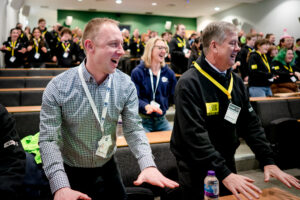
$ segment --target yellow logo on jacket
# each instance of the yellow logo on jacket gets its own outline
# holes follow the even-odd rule
[[[251,64],[251,68],[252,70],[257,69],[257,64],[253,64],[252,66]]]
[[[207,116],[214,115],[218,115],[219,113],[219,102],[209,102],[211,103],[206,103],[206,106]]]

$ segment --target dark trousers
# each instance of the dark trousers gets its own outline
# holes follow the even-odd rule
[[[103,199],[126,200],[127,196],[125,190],[120,174],[119,169],[113,156],[112,159],[103,166],[95,168],[83,168],[71,167],[65,164],[65,169],[72,189],[79,191],[86,194],[94,200]]]
[[[204,167],[195,168],[194,166],[189,165],[183,161],[181,160],[177,160],[178,174],[180,189],[182,196],[181,194],[181,199],[184,200],[200,200],[204,199],[204,180],[207,174],[208,169]],[[220,196],[222,196],[232,194],[227,188],[223,185],[221,180],[219,180]],[[230,159],[230,161],[227,160],[226,165],[233,173],[236,173],[236,171],[234,159]]]

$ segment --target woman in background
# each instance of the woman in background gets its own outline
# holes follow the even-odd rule
[[[139,113],[142,118],[142,123],[144,128],[146,132],[160,131],[171,130],[171,127],[165,116],[166,112],[169,107],[169,98],[173,98],[176,82],[175,73],[166,65],[164,60],[165,56],[168,52],[168,47],[163,39],[156,37],[150,39],[147,43],[145,49],[142,59],[141,63],[133,70],[131,76],[132,80],[135,84],[139,100]]]
[[[191,46],[191,56],[189,57],[188,64],[188,68],[190,68],[191,64],[198,59],[199,56],[200,58],[201,52],[201,47],[200,49],[201,44],[201,40],[199,36],[198,38],[194,39],[194,40]]]

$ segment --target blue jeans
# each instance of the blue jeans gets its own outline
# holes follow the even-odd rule
[[[251,86],[253,87],[249,87],[249,91],[250,97],[262,97],[271,96],[273,95],[271,90],[270,87],[255,87]]]
[[[145,117],[141,116],[142,118],[142,122],[143,128],[144,128],[146,132],[163,131],[171,130],[171,127],[168,121],[165,116],[159,117]]]

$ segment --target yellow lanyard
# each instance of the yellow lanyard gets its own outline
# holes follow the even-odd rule
[[[178,37],[177,36],[177,40],[181,43],[180,44],[184,45],[181,47],[185,47],[186,46],[186,42],[184,38],[183,41]]]
[[[12,51],[11,55],[14,56],[14,49],[16,45],[16,42],[18,41],[13,42],[12,40],[11,45],[12,49],[11,47]]]
[[[249,52],[253,52],[253,49],[249,48],[248,47]]]
[[[263,56],[260,52],[256,51],[260,56],[268,70],[269,73],[271,73],[270,67],[266,56],[264,53]]]
[[[61,40],[59,36],[57,36],[57,41],[60,42],[60,40]]]
[[[224,93],[227,95],[229,100],[231,100],[232,99],[231,94],[233,87],[233,78],[231,73],[231,78],[229,86],[227,90],[218,82],[206,72],[197,64],[199,63],[194,62],[194,65],[198,71],[202,74],[208,79]]]
[[[129,38],[124,38],[124,43],[128,43],[126,44],[129,45]]]
[[[38,53],[38,51],[39,43],[40,39],[36,40],[35,38],[33,39],[34,41],[36,53]]]
[[[288,67],[284,65],[284,68],[288,70],[289,72],[293,73],[293,70],[291,66],[289,64],[289,67]]]
[[[64,43],[63,41],[62,43],[62,47],[63,47],[65,52],[67,52],[69,50],[70,44],[70,42],[67,46],[67,48]]]
[[[45,30],[42,34],[43,39],[44,38],[46,33],[48,32],[46,31]]]

